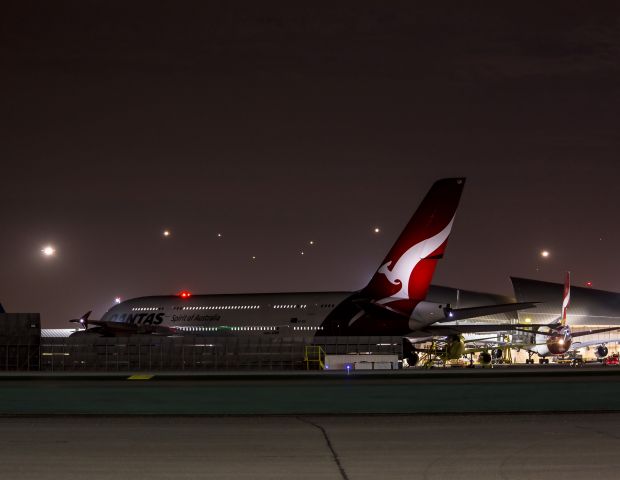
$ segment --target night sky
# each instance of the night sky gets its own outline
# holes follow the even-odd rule
[[[511,294],[509,275],[561,282],[564,270],[571,269],[575,285],[591,280],[596,288],[620,291],[619,262],[620,3],[616,2],[399,2],[279,2],[25,1],[3,2],[0,17],[1,178],[0,300],[9,311],[41,311],[44,327],[60,327],[92,308],[97,319],[116,297],[174,293],[184,288],[196,293],[351,290],[364,286],[434,180],[446,176],[466,176],[468,180],[445,259],[439,265],[434,284]],[[58,249],[55,256],[45,259],[40,251],[48,242]]]

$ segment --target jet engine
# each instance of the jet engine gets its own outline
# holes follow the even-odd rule
[[[595,353],[598,358],[605,358],[608,354],[608,347],[607,349],[606,345],[598,345],[600,346],[596,347]]]
[[[478,359],[480,363],[486,365],[491,363],[492,359],[492,357],[490,353],[486,352],[481,352],[479,355]]]
[[[406,359],[409,366],[415,366],[419,361],[419,354],[415,350],[414,346],[410,341],[405,338],[402,339],[403,355],[403,359]]]
[[[405,357],[409,366],[412,367],[418,364],[419,360],[419,355],[415,352],[411,352],[410,354]]]
[[[496,348],[491,351],[492,358],[498,360],[502,358],[503,356],[503,350],[499,348]]]

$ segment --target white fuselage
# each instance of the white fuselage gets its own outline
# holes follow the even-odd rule
[[[546,344],[546,337],[542,335],[535,335],[535,343],[529,350],[534,353],[541,357],[545,357],[550,355],[550,351]]]
[[[314,336],[329,313],[341,302],[352,294],[345,292],[311,293],[243,294],[208,295],[194,295],[184,299],[179,296],[154,296],[134,298],[123,302],[109,309],[103,316],[101,320],[105,321],[169,327],[181,333],[214,336],[233,336],[308,337]]]

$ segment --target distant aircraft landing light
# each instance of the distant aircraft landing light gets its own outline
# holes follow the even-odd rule
[[[373,230],[376,234],[380,233],[380,229],[379,227],[375,227]]]
[[[114,301],[116,304],[120,304],[121,303],[121,299],[120,297],[116,297]]]
[[[49,246],[45,246],[41,251],[45,257],[50,257],[54,255],[56,251],[52,246],[48,245]]]
[[[171,234],[172,233],[168,230],[164,230],[163,232],[163,236],[165,237],[169,237]]]
[[[541,252],[541,256],[544,258],[545,258],[549,257],[550,253],[548,252],[550,251],[544,250]]]

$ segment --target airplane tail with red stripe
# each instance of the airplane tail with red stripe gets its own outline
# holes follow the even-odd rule
[[[447,178],[435,182],[398,239],[368,284],[362,292],[369,300],[406,314],[411,313],[417,304],[426,298],[438,260],[443,257],[465,183],[465,178]]]
[[[565,280],[562,305],[561,322],[562,326],[565,326],[567,323],[567,310],[570,303],[570,272],[567,272]]]

